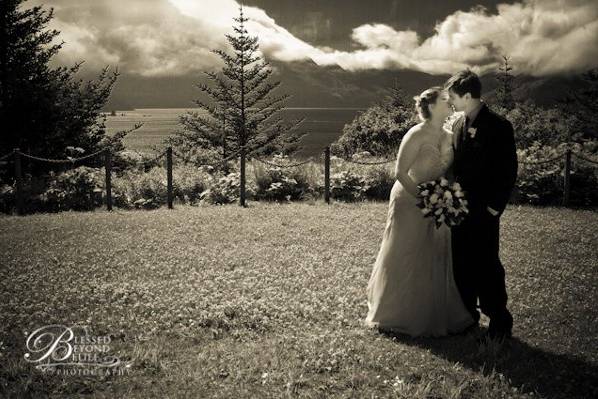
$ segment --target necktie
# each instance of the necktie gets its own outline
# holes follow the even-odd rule
[[[466,116],[465,119],[463,127],[462,138],[462,142],[466,141],[468,134],[469,123],[470,121],[468,116]]]

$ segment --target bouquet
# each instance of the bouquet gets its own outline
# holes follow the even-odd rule
[[[467,207],[468,202],[465,198],[465,194],[462,189],[459,183],[455,182],[451,184],[444,178],[440,178],[442,179],[421,183],[418,187],[419,192],[418,197],[419,201],[417,205],[425,217],[434,217],[437,229],[444,223],[448,226],[455,226],[461,223],[465,216],[469,211]]]

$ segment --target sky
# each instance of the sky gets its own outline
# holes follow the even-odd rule
[[[508,3],[492,1],[374,0],[252,0],[245,2],[249,33],[260,38],[260,49],[267,58],[286,63],[309,60],[320,66],[337,66],[347,71],[372,70],[411,70],[433,74],[449,74],[468,67],[482,74],[495,69],[501,55],[507,54],[517,71],[535,76],[580,72],[598,65],[598,2],[594,0],[526,0]],[[238,14],[238,0],[30,0],[24,3],[26,7],[41,4],[55,9],[55,17],[50,26],[61,31],[60,39],[66,42],[55,63],[68,64],[84,59],[88,67],[98,68],[104,65],[118,65],[123,72],[146,77],[179,76],[221,66],[220,61],[211,49],[228,49],[224,34],[231,33],[232,18]]]

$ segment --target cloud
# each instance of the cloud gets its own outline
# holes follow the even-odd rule
[[[259,37],[260,50],[267,58],[287,62],[312,59],[318,65],[337,65],[348,71],[372,69],[410,69],[435,74],[451,73],[468,67],[482,74],[495,69],[501,55],[507,55],[518,73],[544,75],[577,72],[598,66],[598,5],[595,0],[525,0],[521,3],[500,4],[494,14],[480,7],[467,11],[457,11],[438,23],[432,36],[421,39],[416,32],[408,30],[401,31],[384,24],[366,24],[354,28],[350,37],[356,48],[350,52],[326,47],[317,47],[296,37],[258,7],[243,7],[248,18],[247,28],[250,33]],[[68,65],[83,59],[94,69],[105,65],[118,65],[122,72],[147,76],[188,75],[220,66],[220,60],[211,49],[229,49],[224,35],[232,33],[231,25],[238,14],[238,3],[234,0],[130,0],[118,2],[111,0],[36,0],[27,2],[26,6],[40,4],[55,8],[55,16],[50,27],[61,31],[60,39],[66,43],[54,62]]]

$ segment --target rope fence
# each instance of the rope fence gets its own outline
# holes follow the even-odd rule
[[[35,156],[30,154],[26,154],[20,151],[16,150],[14,151],[15,155],[17,153],[21,156],[34,160],[51,163],[60,164],[72,163],[73,164],[79,161],[92,158],[106,151],[105,148],[94,153],[84,156],[77,158],[73,158],[69,157],[66,159],[51,159]]]
[[[300,162],[292,164],[282,165],[278,164],[255,157],[254,158],[254,159],[261,163],[271,166],[277,167],[280,168],[287,168],[296,167],[315,161],[314,157],[309,157],[307,160]]]
[[[0,156],[0,161],[2,161],[11,157],[14,155],[14,149],[13,151],[1,157]]]
[[[521,164],[535,165],[539,165],[551,163],[561,160],[564,154],[565,156],[566,152],[562,153],[557,155],[551,158],[545,160],[531,161],[521,161],[523,160],[517,161]]]
[[[72,164],[104,154],[105,177],[106,207],[108,211],[112,210],[111,180],[112,176],[112,153],[106,148],[87,155],[76,158],[58,159],[51,159],[24,153],[16,147],[13,151],[0,157],[0,161],[13,159],[14,163],[16,183],[16,204],[17,214],[23,214],[23,195],[22,162],[23,158],[55,164]],[[572,155],[578,159],[593,165],[598,165],[598,160],[590,158],[579,152],[570,148],[550,158],[530,161],[519,160],[519,163],[525,165],[543,165],[564,160],[563,204],[568,206],[570,195],[570,179],[572,163]],[[166,156],[167,188],[167,196],[168,208],[173,210],[173,180],[172,176],[173,164],[173,156],[186,160],[184,156],[173,151],[171,146],[154,157],[141,163],[144,167]],[[323,150],[324,161],[325,202],[330,204],[330,184],[331,150],[329,145]],[[253,155],[252,159],[266,165],[281,168],[288,168],[297,167],[312,162],[316,162],[320,157],[310,157],[304,161],[287,164],[279,164]],[[237,152],[217,161],[203,163],[198,166],[215,166],[237,158],[244,150],[248,150],[245,155],[248,156],[260,150],[263,146],[249,150],[247,146],[241,146]],[[381,165],[395,162],[395,160],[365,161],[350,159],[334,154],[338,158],[346,162],[361,165]]]
[[[364,165],[381,165],[396,162],[396,159],[377,161],[363,161],[347,158],[343,156],[340,154],[331,152],[331,155],[333,155],[341,159],[346,162],[355,164]]]
[[[588,158],[577,152],[572,152],[573,155],[577,158],[595,165],[598,165],[598,160],[595,160]]]

